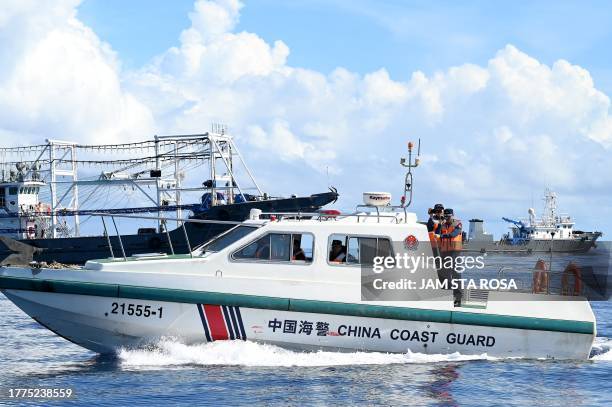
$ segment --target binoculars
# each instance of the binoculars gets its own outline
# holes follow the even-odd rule
[[[445,217],[442,210],[435,210],[431,208],[429,208],[428,211],[428,215],[431,215],[433,219],[438,221],[444,219]]]
[[[434,210],[433,208],[429,208],[428,211],[428,215],[432,216],[433,219],[437,221],[444,220],[451,218],[452,214],[445,214],[443,210]]]

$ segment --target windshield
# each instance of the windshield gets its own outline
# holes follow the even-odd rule
[[[254,226],[246,226],[240,225],[228,231],[202,246],[202,253],[207,252],[217,252],[222,250],[237,241],[251,233],[258,228]]]

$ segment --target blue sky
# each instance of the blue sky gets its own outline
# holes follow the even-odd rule
[[[423,164],[417,171],[415,211],[423,217],[428,207],[439,201],[455,208],[462,218],[482,217],[498,235],[505,227],[500,216],[524,217],[529,206],[541,207],[539,199],[547,186],[559,192],[561,210],[574,214],[581,229],[599,229],[612,234],[612,186],[610,154],[612,150],[612,67],[610,59],[612,4],[608,2],[535,1],[348,1],[130,0],[22,0],[6,4],[0,11],[0,139],[3,144],[39,143],[49,137],[92,143],[147,139],[153,134],[206,132],[214,121],[228,124],[263,189],[273,194],[308,194],[325,190],[330,183],[341,191],[343,209],[353,208],[364,190],[389,190],[399,199],[404,176],[398,164],[408,139],[423,139]],[[592,209],[597,207],[601,217],[593,218]]]
[[[406,80],[415,69],[429,73],[466,62],[482,64],[506,44],[511,44],[548,65],[561,57],[590,70],[598,88],[612,94],[612,68],[610,61],[612,38],[612,4],[607,1],[506,1],[411,1],[329,0],[292,1],[258,0],[245,2],[237,29],[256,33],[268,42],[281,39],[290,46],[289,64],[328,73],[338,66],[363,74],[385,67],[394,79]],[[180,32],[189,25],[188,13],[193,9],[193,0],[85,0],[78,9],[79,17],[115,49],[127,67],[140,66],[175,44]]]

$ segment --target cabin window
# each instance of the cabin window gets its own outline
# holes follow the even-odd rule
[[[292,261],[299,262],[304,262],[308,263],[312,262],[314,249],[314,236],[310,234],[292,234],[292,253],[291,257]]]
[[[390,239],[385,238],[354,236],[335,234],[330,236],[328,251],[328,262],[335,264],[346,264],[357,265],[362,264],[369,265],[373,264],[374,257],[379,256],[393,256]]]
[[[270,260],[275,261],[289,261],[290,257],[291,240],[289,234],[270,234]]]
[[[17,195],[18,193],[18,188],[16,187],[10,187],[9,190],[9,195]]]
[[[238,260],[270,261],[275,262],[285,262],[308,263],[312,262],[314,243],[314,237],[310,234],[300,234],[270,233],[260,238],[234,253],[232,257]]]
[[[221,235],[207,243],[202,247],[204,252],[217,252],[222,250],[256,230],[257,230],[257,227],[239,225],[233,228]]]

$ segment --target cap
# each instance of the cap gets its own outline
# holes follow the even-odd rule
[[[447,209],[444,209],[444,214],[447,215],[453,215],[454,213],[453,209],[449,208],[445,208]]]
[[[434,208],[433,209],[434,211],[443,210],[444,210],[444,206],[441,204],[435,204]]]
[[[333,240],[332,242],[332,246],[338,245],[342,245],[342,242],[339,240]]]

